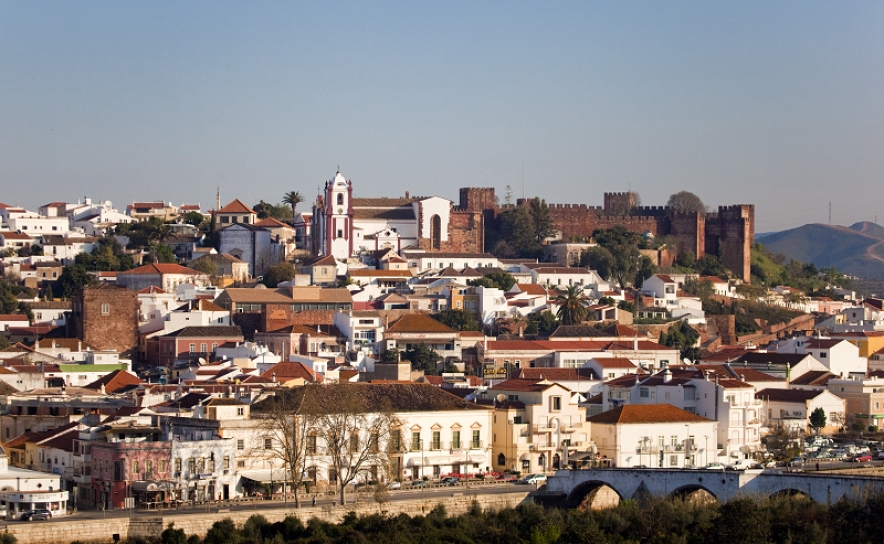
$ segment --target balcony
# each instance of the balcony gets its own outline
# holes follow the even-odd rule
[[[484,441],[478,440],[480,441],[472,441],[470,444],[470,449],[483,449],[484,447]]]

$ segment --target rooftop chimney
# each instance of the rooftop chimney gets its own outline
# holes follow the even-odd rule
[[[672,374],[670,370],[666,368],[663,373],[663,382],[666,383],[670,382],[672,378]]]

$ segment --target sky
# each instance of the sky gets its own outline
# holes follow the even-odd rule
[[[338,168],[354,185],[355,196],[437,195],[457,202],[460,187],[494,187],[500,196],[510,184],[514,196],[538,196],[550,203],[602,204],[604,192],[637,191],[644,205],[664,205],[671,193],[693,191],[708,205],[755,204],[757,232],[782,230],[816,222],[836,224],[877,220],[884,187],[884,2],[814,1],[740,2],[293,2],[119,2],[0,0],[0,202],[34,208],[52,201],[111,200],[120,210],[135,199],[213,205],[219,188],[223,205],[231,200],[280,202],[287,191],[300,191],[310,203]]]

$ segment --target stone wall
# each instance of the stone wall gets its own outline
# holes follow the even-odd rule
[[[92,287],[87,287],[77,292],[73,306],[73,317],[77,337],[96,349],[103,350],[115,350],[121,353],[126,353],[137,348],[138,344],[137,330],[138,326],[138,303],[136,291],[109,285],[100,285]]]
[[[364,502],[333,507],[303,507],[297,510],[293,507],[255,510],[246,509],[226,512],[213,506],[210,511],[156,515],[137,515],[132,518],[119,517],[97,520],[83,520],[75,517],[43,523],[15,523],[6,525],[6,531],[16,537],[19,544],[67,544],[76,540],[88,542],[113,542],[112,535],[119,534],[121,539],[130,538],[157,539],[170,522],[189,535],[196,534],[203,536],[215,522],[230,518],[240,527],[248,518],[257,513],[265,517],[271,523],[282,521],[287,515],[296,514],[305,524],[311,517],[338,524],[348,512],[354,512],[358,515],[382,513],[392,516],[401,514],[418,515],[429,513],[437,504],[443,504],[449,515],[463,514],[471,508],[475,499],[483,509],[495,510],[513,507],[530,500],[528,490],[508,493],[476,495],[457,490],[448,496],[409,500],[382,503]]]

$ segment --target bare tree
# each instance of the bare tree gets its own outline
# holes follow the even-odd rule
[[[323,453],[329,470],[329,481],[336,483],[342,505],[346,503],[346,488],[360,476],[370,475],[370,479],[379,480],[387,469],[387,454],[384,447],[389,439],[395,420],[389,398],[377,394],[379,389],[366,384],[336,384],[332,385],[306,387],[311,394],[304,407],[311,415],[318,436],[322,439],[324,447]]]
[[[294,491],[295,505],[300,508],[298,490],[303,482],[309,448],[308,434],[313,424],[313,415],[305,413],[305,391],[286,389],[282,389],[275,395],[256,405],[252,412],[252,417],[260,421],[261,436],[264,456],[281,462],[285,471],[283,480],[289,482]]]
[[[687,213],[698,212],[705,215],[705,205],[699,197],[693,193],[686,191],[681,191],[670,196],[666,206],[674,213]]]

